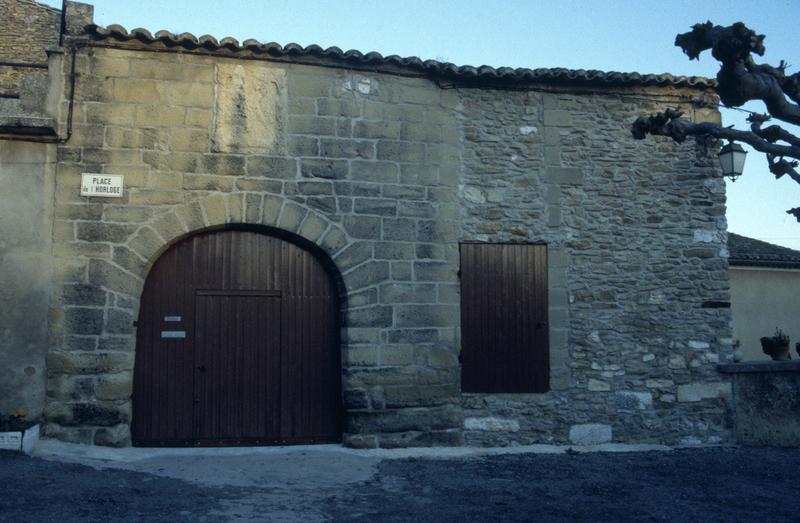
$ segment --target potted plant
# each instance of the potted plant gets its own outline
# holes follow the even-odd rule
[[[0,450],[6,450],[21,451],[29,454],[32,450],[39,438],[39,426],[36,422],[29,420],[27,411],[21,409],[5,416],[0,415]]]
[[[773,336],[765,337],[760,338],[763,352],[771,356],[773,360],[782,361],[790,360],[791,358],[789,350],[789,337],[778,328]]]

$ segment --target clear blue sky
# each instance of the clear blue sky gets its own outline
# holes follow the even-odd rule
[[[800,51],[796,44],[800,7],[798,0],[729,1],[713,0],[406,0],[402,1],[310,0],[95,0],[95,22],[101,25],[120,24],[128,29],[143,27],[154,32],[161,29],[220,37],[233,36],[241,41],[252,37],[263,42],[313,44],[368,51],[449,61],[458,64],[527,67],[556,67],[715,76],[718,64],[706,51],[699,61],[690,62],[673,43],[675,34],[688,31],[691,25],[708,20],[724,25],[741,20],[754,30],[767,35],[764,61],[776,65],[781,58],[787,60],[795,73],[800,65]],[[800,186],[788,179],[776,181],[767,169],[763,155],[750,152],[743,177],[728,187],[728,230],[800,250],[800,224],[783,211],[800,205]],[[726,111],[723,116],[728,124],[744,127],[743,114]],[[46,0],[48,4],[60,7],[60,0]],[[747,108],[761,110],[756,103]]]

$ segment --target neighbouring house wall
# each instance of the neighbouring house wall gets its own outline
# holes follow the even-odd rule
[[[40,417],[45,404],[45,358],[48,348],[47,328],[49,303],[51,291],[51,234],[56,145],[15,140],[14,129],[18,127],[53,124],[44,114],[47,69],[0,65],[0,124],[6,132],[0,142],[0,416],[24,409],[32,419]],[[58,44],[61,11],[27,0],[0,0],[0,62],[25,62],[45,64],[49,61],[44,48]],[[29,78],[25,100],[20,100],[22,78]]]
[[[54,228],[54,285],[47,414],[49,435],[73,441],[110,445],[129,445],[131,385],[138,300],[150,266],[170,243],[193,232],[230,223],[260,224],[287,230],[319,245],[339,268],[347,290],[342,350],[346,445],[361,446],[567,442],[571,435],[582,441],[587,431],[630,442],[713,442],[731,438],[730,381],[716,374],[715,363],[731,358],[730,310],[703,308],[703,302],[729,300],[725,250],[724,188],[711,151],[658,139],[635,142],[629,134],[631,120],[658,107],[615,92],[578,95],[479,89],[443,89],[430,79],[213,56],[89,47],[77,51],[73,137],[59,149]],[[547,241],[549,255],[552,392],[534,395],[460,395],[458,241]],[[116,200],[79,197],[78,188],[83,171],[125,175],[125,197]],[[65,122],[68,105],[63,101],[60,121]]]
[[[27,410],[31,418],[38,418],[44,406],[45,376],[45,358],[48,347],[47,331],[48,311],[51,287],[51,228],[56,145],[0,140],[0,260],[0,415],[5,415],[20,409]]]
[[[0,25],[0,62],[16,62],[42,64],[47,64],[46,48],[58,45],[61,21],[61,11],[31,0],[0,0],[0,11],[2,18]],[[17,93],[22,78],[26,76],[46,76],[46,69],[39,69],[9,65],[0,65],[0,94]]]
[[[800,342],[800,312],[798,306],[800,291],[800,270],[730,266],[731,303],[733,318],[733,338],[739,342],[739,349],[743,360],[771,360],[770,356],[763,353],[759,339],[765,336],[772,336],[778,327],[790,337],[792,359],[799,357],[794,349],[795,343]]]
[[[787,447],[800,447],[800,362],[795,361],[787,362],[760,361],[728,364],[719,366],[722,372],[733,375],[734,379],[733,387],[736,423],[736,442],[741,445],[752,446]]]

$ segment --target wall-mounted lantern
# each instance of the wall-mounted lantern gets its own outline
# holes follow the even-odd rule
[[[723,174],[723,176],[731,178],[731,181],[735,181],[742,174],[747,153],[739,144],[729,141],[729,143],[723,146],[718,155]]]

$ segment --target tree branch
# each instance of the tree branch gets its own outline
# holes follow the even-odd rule
[[[764,102],[771,115],[789,123],[800,125],[800,106],[787,100],[787,96],[795,102],[800,102],[800,78],[797,74],[789,76],[785,75],[786,64],[782,61],[778,67],[756,64],[753,60],[751,54],[764,55],[764,35],[758,35],[740,22],[728,27],[715,26],[710,22],[693,26],[692,31],[676,36],[675,45],[681,47],[690,59],[699,59],[699,55],[704,51],[710,49],[714,58],[723,63],[717,75],[717,91],[723,104],[733,107],[738,107],[751,100],[760,100]]]
[[[773,143],[779,141],[783,141],[791,145],[800,147],[800,138],[793,135],[784,129],[777,125],[772,125],[762,130],[761,125],[771,119],[770,115],[756,114],[748,116],[748,121],[751,122],[751,131],[768,142]]]
[[[767,154],[767,158],[770,172],[774,174],[777,180],[785,174],[789,175],[795,182],[800,183],[800,175],[795,169],[798,165],[798,161],[788,161],[782,158],[778,158],[771,154]]]
[[[707,122],[696,123],[681,118],[683,112],[677,109],[673,110],[668,109],[662,113],[637,118],[632,127],[632,133],[635,139],[644,139],[648,134],[671,137],[676,143],[682,143],[688,136],[697,135],[702,135],[746,143],[752,146],[756,150],[767,154],[770,171],[778,178],[787,175],[800,185],[800,173],[795,169],[798,165],[797,161],[791,162],[784,159],[784,157],[800,159],[800,145],[781,145],[768,141],[755,132],[742,131]],[[760,126],[761,117],[753,121],[753,126]],[[799,141],[792,136],[793,141]]]
[[[635,139],[643,139],[649,134],[669,137],[680,144],[689,136],[704,136],[746,143],[766,155],[770,172],[778,178],[787,175],[800,185],[800,174],[797,170],[800,158],[800,137],[796,136],[778,125],[762,126],[773,117],[800,126],[800,73],[786,75],[787,63],[782,60],[777,67],[766,64],[756,64],[751,54],[762,56],[765,52],[764,35],[758,35],[740,22],[727,27],[713,25],[710,21],[692,26],[692,31],[677,35],[674,43],[691,59],[698,59],[702,52],[709,49],[713,57],[721,63],[715,90],[723,104],[734,108],[752,100],[762,100],[770,115],[753,114],[749,117],[750,131],[742,131],[712,123],[694,123],[680,117],[684,114],[677,109],[638,118],[630,128]],[[786,211],[800,221],[800,206]]]
[[[783,92],[796,103],[800,103],[800,73],[796,73],[788,76],[784,74],[788,64],[782,59],[777,68],[771,66],[767,64],[761,64],[759,65],[753,64],[752,68],[774,77],[778,82]]]
[[[739,22],[730,27],[716,26],[708,20],[705,24],[698,23],[692,26],[692,31],[677,35],[675,41],[675,45],[681,48],[690,59],[698,59],[703,51],[711,49],[714,57],[722,62],[723,57],[736,57],[745,58],[752,52],[762,56],[765,51],[764,40],[766,35],[758,35],[746,28],[743,23]]]
[[[681,118],[683,111],[669,109],[661,113],[637,118],[632,127],[632,133],[635,139],[643,139],[647,134],[667,136],[679,143],[683,142],[689,135],[708,135],[714,137],[747,143],[758,151],[782,157],[788,157],[800,159],[800,146],[775,144],[768,141],[753,132],[738,130],[707,122],[696,123]]]

